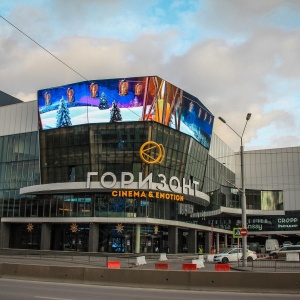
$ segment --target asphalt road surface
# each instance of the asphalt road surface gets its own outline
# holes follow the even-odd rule
[[[299,299],[299,294],[285,294],[243,293],[192,291],[176,290],[135,288],[103,286],[76,284],[72,284],[32,281],[4,279],[0,278],[0,300],[92,300],[96,299],[107,300],[165,300],[169,299],[176,300],[197,300],[201,299],[206,300],[249,300],[270,299],[274,300],[279,299]]]

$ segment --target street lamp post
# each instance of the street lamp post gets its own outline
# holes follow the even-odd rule
[[[225,120],[221,117],[218,118],[231,129],[240,139],[240,149],[241,169],[241,191],[242,197],[241,201],[242,217],[242,227],[247,229],[247,224],[246,203],[245,187],[244,180],[244,154],[243,137],[246,127],[247,123],[251,117],[251,113],[248,113],[246,117],[246,122],[242,134],[240,135],[230,126],[227,124]],[[242,254],[243,258],[242,263],[243,267],[247,267],[247,235],[243,236],[242,237]]]

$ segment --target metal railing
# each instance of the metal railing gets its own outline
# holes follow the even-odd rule
[[[19,254],[13,253],[9,255],[7,254],[0,254],[0,261],[3,262],[9,262],[30,264],[35,262],[33,261],[38,261],[43,264],[60,265],[62,264],[67,265],[83,265],[93,267],[106,267],[108,262],[118,260],[122,268],[131,268],[135,266],[136,258],[135,256],[125,257],[120,256],[116,257],[117,256],[101,255],[97,256],[93,255],[83,255],[85,256],[77,255],[70,255],[48,254],[28,254],[30,253]]]
[[[6,250],[0,249],[0,262],[6,262],[21,263],[29,264],[34,263],[38,261],[43,264],[58,265],[62,264],[71,266],[72,265],[83,265],[93,267],[106,267],[108,262],[115,261],[119,261],[122,268],[132,268],[136,266],[137,258],[141,256],[140,254],[128,254],[98,253],[73,252],[51,251],[29,250],[22,250],[8,249]],[[155,262],[159,260],[160,254],[148,254],[146,257],[147,261],[151,262]]]
[[[251,261],[247,263],[247,266],[251,268],[254,272],[256,268],[257,269],[266,269],[270,270],[271,269],[276,272],[277,271],[285,271],[289,272],[293,270],[293,271],[300,272],[300,262],[298,261],[287,261],[283,260],[265,259],[256,259],[258,260]]]

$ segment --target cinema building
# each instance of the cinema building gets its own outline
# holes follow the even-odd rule
[[[240,156],[213,133],[214,116],[200,100],[177,87],[156,76],[144,77],[110,79],[76,83],[37,91],[37,101],[23,102],[4,93],[0,94],[0,207],[1,219],[0,248],[9,248],[120,253],[151,253],[155,252],[178,253],[184,252],[195,253],[200,245],[205,246],[205,253],[234,243],[232,229],[239,226],[241,217],[240,184]],[[289,234],[295,239],[300,232],[298,222],[299,202],[299,190],[286,190],[287,184],[291,187],[299,186],[299,147],[293,148],[249,152],[245,157],[247,207],[249,239],[263,239],[272,235]],[[278,227],[288,223],[294,227]]]

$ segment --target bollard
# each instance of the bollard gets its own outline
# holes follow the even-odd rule
[[[197,265],[197,269],[206,267],[204,265],[204,260],[203,259],[199,259],[197,260],[192,260],[192,264],[196,264]]]
[[[143,265],[147,264],[146,261],[145,256],[140,256],[136,258],[136,265]]]
[[[161,253],[160,256],[159,261],[167,261],[167,258],[166,253]]]

